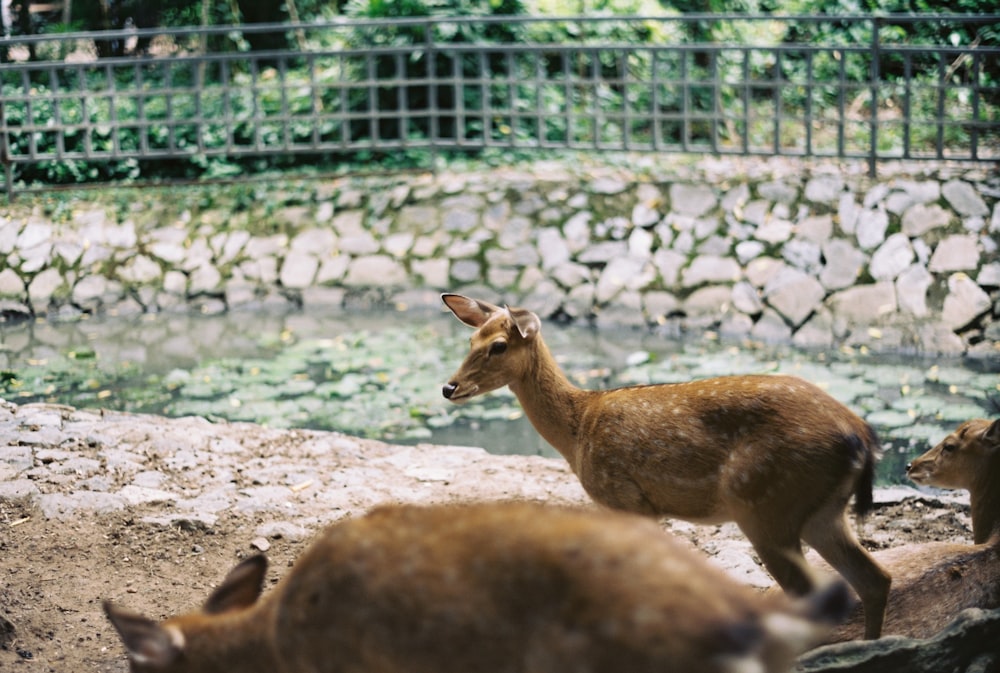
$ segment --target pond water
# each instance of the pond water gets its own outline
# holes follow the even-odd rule
[[[506,388],[457,407],[443,399],[440,389],[465,356],[471,331],[445,312],[387,310],[376,312],[332,310],[328,312],[231,312],[220,315],[167,314],[0,325],[0,397],[21,403],[39,401],[177,416],[192,415],[286,427],[326,429],[402,443],[429,442],[483,447],[492,452],[557,456],[526,421],[516,400]],[[1000,391],[1000,377],[953,360],[890,357],[854,350],[819,353],[747,343],[723,343],[707,335],[677,340],[640,330],[600,330],[546,323],[544,338],[572,380],[585,388],[605,388],[640,383],[681,381],[715,375],[776,372],[796,374],[819,385],[875,425],[887,449],[878,471],[880,483],[904,482],[904,464],[969,418],[996,415]]]

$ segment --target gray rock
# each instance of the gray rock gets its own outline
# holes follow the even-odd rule
[[[757,188],[758,194],[763,198],[775,202],[787,204],[793,204],[798,197],[798,188],[781,180],[774,180],[759,184]]]
[[[833,230],[833,219],[831,215],[827,214],[805,217],[795,225],[795,233],[796,237],[804,239],[820,245],[826,242],[832,236]]]
[[[792,337],[792,343],[798,347],[807,349],[828,348],[834,344],[833,321],[832,315],[826,307],[820,307],[806,322],[797,329]]]
[[[751,315],[758,315],[764,308],[763,302],[757,291],[749,281],[742,281],[735,284],[732,289],[732,304],[735,309],[744,314]]]
[[[759,227],[765,223],[770,215],[771,207],[771,202],[764,200],[755,200],[747,203],[742,212],[742,217],[744,221]]]
[[[591,279],[591,271],[587,266],[571,262],[567,262],[554,268],[550,272],[550,277],[563,287],[569,289],[585,283],[589,283]]]
[[[732,289],[728,286],[705,286],[695,291],[683,301],[682,310],[690,317],[705,316],[722,318],[724,309],[730,300]]]
[[[828,297],[827,304],[834,316],[834,320],[842,319],[853,325],[869,325],[874,324],[887,315],[893,313],[897,307],[894,285],[890,282],[883,281],[870,285],[860,285],[842,290]]]
[[[869,263],[869,270],[873,278],[877,280],[894,280],[902,271],[908,267],[914,258],[914,251],[906,234],[898,233],[890,236],[885,241],[873,254]]]
[[[451,265],[451,277],[462,283],[469,283],[479,281],[482,273],[482,266],[479,261],[472,259],[460,259],[454,261]]]
[[[981,286],[986,287],[1000,287],[1000,262],[993,262],[982,266],[975,281]]]
[[[626,255],[612,259],[601,272],[595,288],[595,299],[600,305],[612,300],[622,289],[633,290],[640,290],[649,285],[656,278],[656,270],[652,264],[644,260]]]
[[[853,235],[856,231],[857,222],[863,209],[855,200],[853,196],[849,193],[844,193],[840,198],[838,202],[838,218],[840,230],[846,234]]]
[[[926,303],[927,291],[934,281],[933,276],[921,264],[915,264],[908,267],[900,273],[896,279],[895,283],[898,306],[901,311],[917,317],[926,317],[930,313]]]
[[[760,317],[754,325],[750,333],[751,337],[767,343],[786,343],[792,338],[792,329],[777,312],[771,309],[765,309]]]
[[[939,205],[918,203],[906,210],[902,216],[901,224],[903,233],[910,237],[921,236],[927,232],[937,228],[946,227],[951,223],[951,213]]]
[[[654,253],[652,261],[659,274],[664,286],[668,288],[677,287],[680,272],[682,268],[687,261],[687,257],[682,253],[672,250],[661,248]]]
[[[766,248],[765,244],[759,241],[750,240],[748,241],[742,241],[735,246],[735,253],[740,264],[745,265],[762,254]]]
[[[577,257],[577,261],[587,264],[596,263],[609,263],[628,254],[628,247],[626,241],[606,241],[597,243],[589,247],[585,250]]]
[[[600,176],[593,180],[590,185],[591,192],[598,194],[611,195],[618,194],[625,191],[629,185],[624,180],[616,176]]]
[[[936,636],[926,639],[917,639],[889,635],[877,640],[853,641],[824,646],[801,656],[792,670],[796,673],[941,673],[945,671],[960,673],[987,673],[998,669],[1000,658],[996,645],[1000,640],[1000,610],[983,610],[971,608],[959,614],[958,618]]]
[[[572,253],[576,254],[586,249],[590,242],[591,234],[591,221],[593,217],[592,213],[588,212],[579,212],[569,218],[563,226],[563,233],[566,237],[566,241]]]
[[[955,273],[948,277],[948,294],[945,298],[941,318],[942,323],[954,330],[958,330],[966,326],[982,314],[990,310],[992,306],[992,302],[988,294],[974,281],[964,273]]]
[[[812,275],[816,274],[820,270],[821,248],[818,243],[804,239],[797,238],[789,241],[782,247],[782,257],[792,266]]]
[[[774,245],[785,242],[791,237],[794,227],[790,221],[777,217],[768,220],[762,224],[758,226],[753,235],[755,239]]]
[[[149,257],[142,254],[138,254],[131,258],[125,264],[118,268],[117,272],[119,279],[127,283],[142,284],[148,284],[154,282],[162,276],[163,271],[159,264]]]
[[[396,217],[397,226],[400,230],[411,231],[415,233],[424,233],[436,230],[439,222],[439,209],[431,206],[413,205],[408,205],[401,208]]]
[[[340,238],[338,246],[341,253],[353,255],[369,255],[379,252],[381,247],[372,232],[363,230],[352,233],[345,234]]]
[[[968,217],[980,216],[984,217],[989,214],[989,210],[982,198],[973,186],[967,182],[959,180],[950,180],[941,187],[942,196],[960,215]]]
[[[349,264],[344,280],[344,284],[349,287],[379,287],[402,286],[407,285],[407,276],[405,268],[396,260],[386,255],[374,255],[356,258]]]
[[[635,227],[644,228],[653,226],[660,220],[661,216],[659,212],[654,208],[644,203],[640,202],[633,207],[631,218],[631,222]]]
[[[672,183],[669,189],[669,196],[672,210],[683,215],[694,217],[700,217],[717,206],[718,199],[713,188],[703,185],[695,185],[679,183]]]
[[[12,268],[6,268],[0,271],[0,297],[23,297],[26,289],[24,283],[18,274]]]
[[[764,287],[763,295],[766,302],[777,311],[794,326],[798,326],[814,311],[819,307],[826,293],[822,285],[813,277],[800,270],[786,267],[773,276]]]
[[[33,278],[28,286],[28,294],[33,304],[38,308],[45,304],[61,289],[65,287],[65,283],[59,270],[55,268],[48,268],[38,274]]]
[[[753,260],[746,266],[745,273],[747,279],[755,288],[762,288],[778,273],[782,270],[790,267],[782,261],[763,256]]]
[[[637,258],[648,259],[651,257],[653,244],[655,240],[654,234],[646,229],[641,229],[637,228],[632,231],[628,237],[627,241],[629,254]]]
[[[978,267],[980,256],[976,237],[972,235],[951,235],[939,242],[929,262],[929,270],[936,273],[944,272],[973,270]]]
[[[937,201],[940,197],[940,186],[938,182],[931,180],[917,182],[912,180],[897,180],[893,186],[893,190],[886,199],[886,208],[890,213],[899,214],[904,212],[914,204],[924,204]]]
[[[868,209],[862,211],[858,218],[855,232],[858,245],[864,250],[876,248],[884,242],[889,221],[887,212],[880,210],[872,210]]]
[[[293,248],[285,258],[282,264],[279,279],[283,287],[295,289],[300,289],[310,286],[313,282],[319,267],[319,261],[317,257],[305,251]],[[196,291],[194,275],[192,277],[192,291]]]
[[[563,309],[566,314],[575,319],[583,319],[588,317],[594,312],[594,294],[595,290],[592,284],[574,286],[567,294],[563,302]]]
[[[811,202],[828,204],[837,203],[844,189],[844,182],[842,177],[838,175],[823,175],[812,178],[807,182],[805,190],[805,198]]]
[[[550,270],[569,261],[572,256],[568,245],[562,234],[557,228],[542,228],[538,233],[537,242],[538,252],[541,258],[541,267],[546,270]]]
[[[520,216],[515,216],[510,219],[499,233],[498,239],[498,243],[502,248],[512,249],[529,242],[534,231],[533,224],[528,218]]]
[[[662,291],[650,291],[643,294],[643,310],[648,320],[652,323],[659,323],[680,310],[680,302],[673,294]]]
[[[688,288],[697,286],[706,283],[714,283],[735,282],[741,277],[742,271],[740,265],[733,258],[706,255],[695,258],[690,265],[682,270],[681,279],[682,286]]]

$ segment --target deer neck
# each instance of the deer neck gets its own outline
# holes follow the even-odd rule
[[[976,483],[977,488],[970,489],[970,506],[972,519],[974,542],[978,544],[985,542],[992,537],[1000,537],[1000,488],[988,482],[991,478],[990,471],[994,474],[1000,474],[997,470],[989,470],[982,473]]]
[[[250,673],[268,673],[281,669],[274,649],[273,618],[270,613],[263,620],[257,610],[251,609],[235,614],[215,617],[197,628],[185,630],[186,651],[201,655],[192,658],[209,664],[205,670],[229,670]]]
[[[532,349],[522,376],[509,385],[536,431],[563,456],[576,471],[577,446],[581,416],[585,399],[590,393],[574,386],[565,375],[554,359],[540,335],[536,335],[532,342]]]

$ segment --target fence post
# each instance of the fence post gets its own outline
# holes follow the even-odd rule
[[[4,165],[5,187],[8,204],[12,203],[15,196],[13,186],[13,175],[12,162],[9,155],[8,144],[8,135],[6,129],[6,120],[4,104],[0,99],[0,125],[4,129],[0,134],[0,163]]]
[[[879,34],[882,21],[882,17],[875,15],[872,20],[871,57],[870,75],[871,79],[870,125],[869,175],[873,178],[877,176],[878,137],[879,118],[878,113],[878,86],[880,78],[880,39]]]
[[[440,85],[437,80],[436,63],[436,47],[434,37],[435,20],[431,19],[424,24],[427,62],[428,83],[433,95],[429,96],[427,102],[429,114],[428,118],[430,123],[429,133],[431,168],[432,174],[437,174],[438,156],[438,142],[440,130],[440,110],[439,103]]]

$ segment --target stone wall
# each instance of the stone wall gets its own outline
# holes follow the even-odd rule
[[[814,165],[785,161],[704,160],[688,163],[645,156],[628,166],[539,162],[525,167],[323,179],[202,187],[130,189],[20,200],[5,208],[0,223],[0,309],[5,319],[86,312],[220,311],[240,306],[281,303],[300,305],[435,302],[439,290],[460,291],[528,307],[547,317],[619,325],[650,326],[672,333],[709,331],[728,337],[792,343],[813,349],[856,344],[883,351],[966,354],[997,362],[1000,357],[1000,179],[983,166],[894,166],[872,181],[860,165]]]

